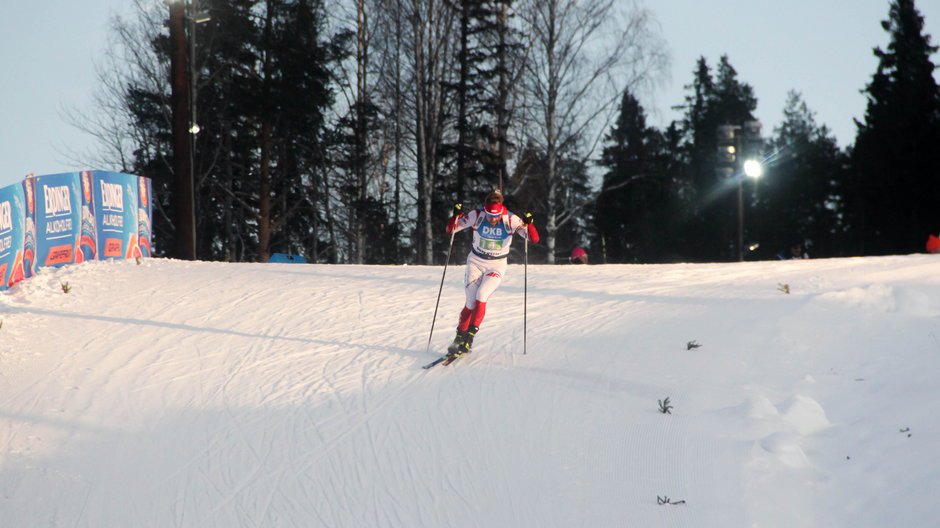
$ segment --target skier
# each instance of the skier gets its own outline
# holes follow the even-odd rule
[[[447,233],[452,234],[467,228],[473,228],[471,250],[467,258],[464,278],[466,302],[460,313],[454,341],[448,348],[449,356],[458,356],[469,352],[474,338],[485,315],[487,300],[499,286],[505,273],[513,233],[517,234],[535,243],[539,242],[539,235],[533,223],[532,213],[526,213],[521,217],[511,213],[503,204],[504,198],[501,190],[495,190],[486,197],[482,208],[463,214],[461,204],[456,204],[447,225]]]

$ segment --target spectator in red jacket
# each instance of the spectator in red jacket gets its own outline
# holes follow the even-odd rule
[[[578,247],[571,251],[570,258],[570,262],[573,264],[588,264],[588,256],[586,252],[583,248]]]

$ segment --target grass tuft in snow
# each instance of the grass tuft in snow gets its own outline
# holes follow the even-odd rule
[[[659,411],[664,414],[671,414],[671,409],[674,407],[670,403],[670,399],[671,398],[667,397],[663,400],[658,400],[659,406]]]
[[[673,501],[667,496],[661,497],[657,495],[657,503],[660,505],[676,505],[685,504],[686,502],[685,500]]]

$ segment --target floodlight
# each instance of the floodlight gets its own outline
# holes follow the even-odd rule
[[[751,159],[744,162],[744,166],[743,166],[745,175],[752,178],[757,178],[761,176],[763,171],[763,167],[759,161]]]

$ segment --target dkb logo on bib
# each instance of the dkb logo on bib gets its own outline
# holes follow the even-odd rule
[[[480,231],[481,235],[487,238],[501,238],[505,237],[505,232],[502,226],[493,227],[489,226],[481,226]]]

